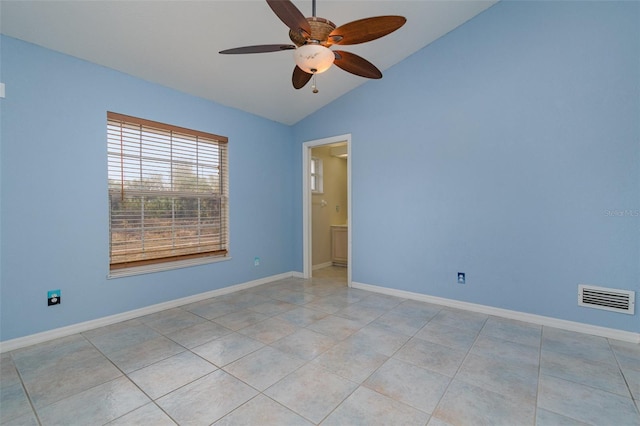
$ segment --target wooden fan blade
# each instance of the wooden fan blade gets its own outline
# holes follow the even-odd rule
[[[282,22],[294,32],[304,31],[308,37],[311,33],[311,28],[305,17],[295,5],[289,0],[266,0],[269,6]]]
[[[293,72],[292,78],[292,82],[295,89],[299,89],[305,86],[310,79],[312,78],[312,74],[307,73],[296,65]]]
[[[343,25],[335,29],[330,33],[329,38],[333,44],[346,45],[358,44],[374,40],[387,35],[403,26],[406,22],[406,18],[401,16],[391,16],[386,16],[372,17],[354,21]]]
[[[274,52],[286,50],[291,50],[297,47],[294,45],[288,45],[273,44],[269,45],[258,45],[235,48],[225,50],[218,52],[221,54],[240,54],[263,53]]]
[[[378,79],[382,78],[382,74],[380,70],[364,58],[352,53],[343,51],[334,51],[335,57],[334,64],[344,70],[348,72],[365,78]]]

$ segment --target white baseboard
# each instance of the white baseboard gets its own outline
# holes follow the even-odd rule
[[[352,287],[355,288],[402,298],[431,303],[505,318],[572,331],[639,344],[640,344],[640,333],[631,332],[560,319],[499,308],[422,294],[356,282],[352,282]]]
[[[290,277],[303,278],[302,272],[292,271],[214,290],[105,317],[22,337],[0,342],[0,353],[7,352],[40,343],[128,320],[206,299],[239,291]],[[397,297],[421,301],[511,319],[578,332],[640,344],[640,333],[636,333],[532,314],[466,302],[443,298],[417,293],[361,283],[353,281],[351,287]]]
[[[315,271],[315,270],[324,268],[332,266],[333,263],[331,261],[320,264],[314,265],[312,266],[312,270]]]
[[[293,277],[298,273],[292,272],[289,272],[281,274],[275,275],[239,284],[157,304],[121,313],[51,330],[5,341],[0,342],[0,353],[6,352],[22,348],[28,346],[71,335],[109,325],[143,316],[164,310],[231,293],[261,285],[282,279]]]

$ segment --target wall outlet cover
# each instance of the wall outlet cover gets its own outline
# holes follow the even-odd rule
[[[255,257],[254,260],[254,266],[259,266],[260,264],[260,259],[259,257]]]
[[[465,284],[466,281],[465,274],[464,272],[459,272],[457,275],[457,282],[460,284]]]
[[[59,290],[50,290],[52,291],[48,291],[48,306],[56,305],[61,303],[61,291]]]

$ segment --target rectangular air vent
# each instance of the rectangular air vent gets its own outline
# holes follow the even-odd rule
[[[578,305],[588,307],[633,315],[635,304],[635,292],[627,290],[615,289],[606,288],[588,285],[579,285],[579,290]]]

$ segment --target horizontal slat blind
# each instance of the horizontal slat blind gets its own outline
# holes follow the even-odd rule
[[[228,199],[227,138],[210,134],[114,113],[107,112],[109,197],[110,215],[110,264],[112,270],[134,266],[206,256],[223,256],[227,254],[228,244]]]

